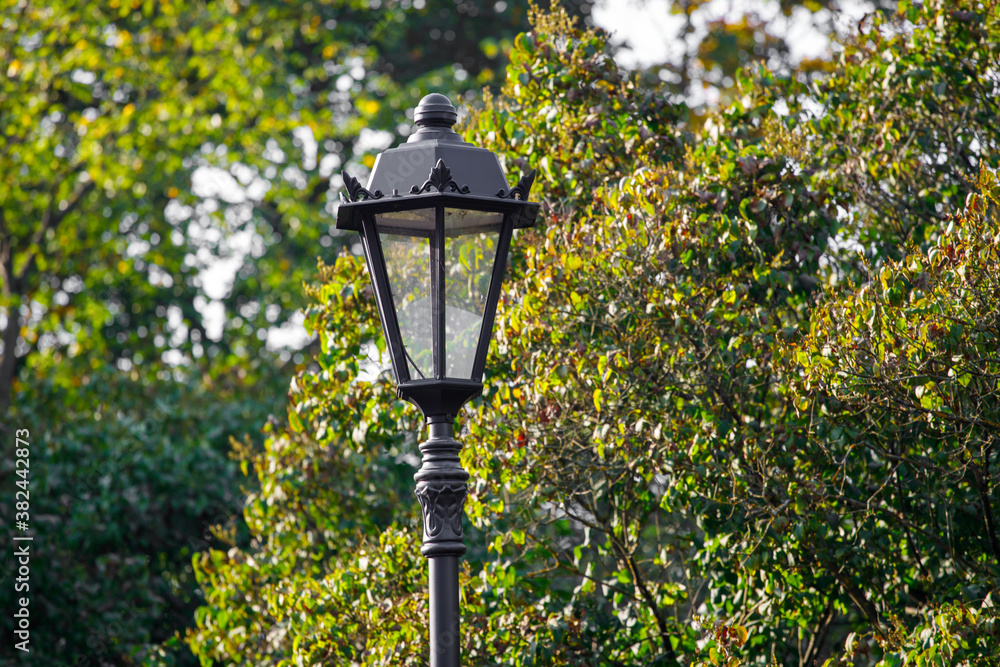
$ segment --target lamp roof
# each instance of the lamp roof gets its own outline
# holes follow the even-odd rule
[[[420,187],[439,160],[443,160],[454,176],[458,186],[467,186],[469,194],[494,197],[498,191],[509,187],[497,157],[493,152],[466,143],[452,128],[457,119],[457,112],[446,96],[434,93],[424,97],[415,109],[414,118],[418,128],[404,144],[383,152],[377,158],[367,184],[367,189],[372,192],[379,190],[387,195],[396,190],[402,195],[409,193],[412,186]]]

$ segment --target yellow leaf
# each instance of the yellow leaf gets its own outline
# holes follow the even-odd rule
[[[13,60],[10,64],[8,68],[7,73],[8,78],[11,78],[17,75],[21,67],[21,64],[19,60]]]
[[[135,110],[134,104],[128,103],[122,110],[122,117],[127,118],[133,114]]]
[[[292,429],[294,431],[297,433],[302,432],[303,428],[303,424],[298,414],[293,410],[289,410],[288,414],[289,416],[289,422]]]
[[[571,270],[577,270],[583,266],[583,260],[579,257],[575,255],[569,255],[566,260],[566,266]]]

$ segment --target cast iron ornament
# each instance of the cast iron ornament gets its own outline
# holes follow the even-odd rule
[[[516,199],[527,202],[529,193],[535,177],[536,171],[533,169],[526,174],[522,175],[518,183],[508,193],[503,189],[499,190],[496,196],[502,198]]]
[[[346,170],[341,172],[348,195],[346,196],[341,192],[341,200],[346,203],[355,202],[372,199],[381,199],[384,195],[379,189],[373,193],[363,187],[357,179],[347,174]]]
[[[452,176],[450,170],[445,164],[443,159],[439,159],[422,186],[412,186],[408,194],[421,194],[435,187],[441,194],[448,190],[462,194],[467,194],[471,191],[467,185],[459,186]],[[340,193],[341,200],[346,203],[352,203],[367,200],[375,200],[383,198],[384,194],[379,190],[371,192],[361,185],[357,179],[342,171],[342,175],[347,194]],[[497,198],[527,201],[537,171],[533,169],[521,177],[516,185],[509,190],[501,189],[496,193]]]
[[[462,519],[464,503],[467,493],[467,484],[459,482],[430,482],[424,481],[417,485],[416,494],[420,502],[424,519],[424,542],[448,542],[459,541],[463,539]]]
[[[428,180],[419,188],[415,185],[411,187],[410,194],[420,194],[429,190],[433,187],[442,193],[447,189],[462,194],[467,194],[471,191],[468,186],[459,186],[452,177],[450,169],[445,164],[443,159],[439,159],[430,173]]]

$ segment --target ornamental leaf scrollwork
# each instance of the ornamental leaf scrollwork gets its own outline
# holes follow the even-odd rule
[[[443,159],[439,159],[434,167],[431,171],[428,179],[419,187],[415,185],[410,188],[410,194],[420,194],[429,190],[433,187],[442,193],[448,190],[462,194],[467,194],[471,191],[467,185],[459,186],[452,177],[450,169],[445,164]]]
[[[505,198],[516,199],[527,202],[529,193],[535,177],[536,171],[533,169],[526,174],[522,175],[518,183],[508,192],[502,189],[497,193],[496,197]]]
[[[381,190],[377,190],[373,193],[363,187],[357,179],[349,175],[346,171],[342,171],[342,175],[345,187],[347,190],[347,196],[342,191],[340,194],[341,200],[345,203],[355,202],[372,199],[379,199],[384,196]]]
[[[424,541],[459,541],[463,539],[462,519],[464,502],[467,495],[467,485],[463,483],[423,482],[417,485],[416,494],[420,503],[424,520]]]

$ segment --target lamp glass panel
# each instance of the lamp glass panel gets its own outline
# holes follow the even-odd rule
[[[489,289],[503,217],[502,213],[454,209],[445,209],[444,221],[445,239],[444,250],[445,272],[445,305],[446,377],[471,379]]]
[[[435,223],[435,208],[377,214],[375,220],[380,240],[394,306],[409,370],[412,380],[434,377],[433,363],[432,302],[430,275],[430,239]]]

